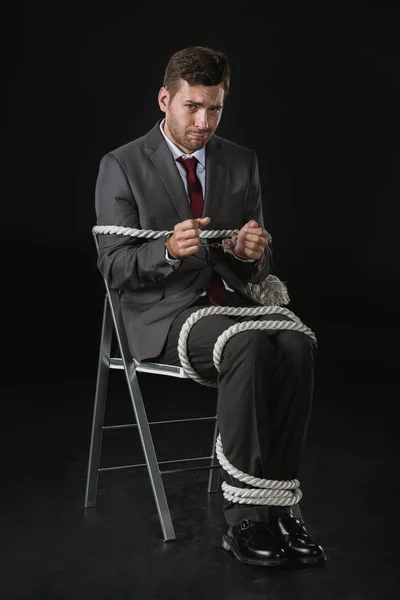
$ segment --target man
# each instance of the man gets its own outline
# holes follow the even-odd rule
[[[230,73],[227,58],[223,53],[205,47],[189,47],[177,52],[170,58],[158,97],[159,107],[165,115],[146,135],[110,152],[102,158],[96,186],[97,225],[113,225],[150,230],[169,230],[173,234],[152,241],[120,236],[100,236],[98,266],[111,288],[119,289],[122,316],[133,356],[137,359],[179,364],[177,345],[180,329],[191,313],[206,305],[251,306],[256,304],[246,292],[246,282],[259,283],[272,272],[272,251],[263,222],[261,194],[257,160],[254,152],[215,135],[229,89]],[[194,325],[188,339],[188,353],[191,364],[197,373],[209,380],[218,380],[218,422],[225,456],[234,467],[254,477],[287,480],[297,477],[312,402],[315,345],[307,335],[294,331],[246,331],[233,336],[225,346],[219,373],[215,369],[212,356],[217,337],[232,324],[246,319],[211,314]],[[325,560],[324,550],[309,537],[302,521],[295,518],[288,507],[272,507],[226,501],[223,508],[227,526],[222,545],[244,563],[259,565],[278,565],[288,562],[311,563]],[[200,229],[221,229],[240,230],[228,243],[229,252],[200,242]],[[223,470],[225,482],[241,486]]]

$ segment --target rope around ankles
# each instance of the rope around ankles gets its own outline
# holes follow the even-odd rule
[[[225,330],[218,338],[214,346],[213,359],[216,370],[219,371],[224,347],[230,338],[241,332],[251,330],[295,330],[309,336],[316,342],[316,336],[294,313],[277,304],[288,304],[289,298],[285,285],[277,278],[270,275],[260,284],[248,284],[248,292],[256,301],[265,305],[254,307],[234,307],[212,306],[206,307],[192,313],[182,326],[178,342],[178,354],[183,369],[190,378],[200,384],[217,388],[218,382],[206,380],[193,369],[188,358],[187,345],[190,330],[197,321],[209,315],[221,314],[233,316],[264,316],[270,314],[283,314],[290,320],[275,321],[271,320],[263,321],[252,320],[235,324]],[[288,506],[296,504],[303,498],[298,479],[284,481],[256,478],[241,471],[229,463],[223,452],[221,436],[219,433],[216,443],[216,454],[221,467],[234,478],[250,487],[235,487],[223,482],[221,486],[225,500],[236,503],[253,505]],[[146,230],[116,226],[93,226],[92,231],[96,234],[122,235],[144,239],[157,239],[173,232]],[[238,230],[206,230],[200,232],[200,239],[226,238],[232,236]]]

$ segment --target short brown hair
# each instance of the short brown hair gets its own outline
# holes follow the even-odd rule
[[[178,90],[181,78],[192,86],[196,85],[213,86],[223,83],[225,91],[225,97],[228,93],[230,85],[230,70],[228,60],[225,54],[208,47],[196,46],[192,46],[180,50],[173,54],[169,61],[165,71],[163,85],[170,93],[172,98]]]

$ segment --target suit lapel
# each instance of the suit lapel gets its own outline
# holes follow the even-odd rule
[[[208,216],[211,220],[207,229],[226,229],[227,217],[227,173],[221,148],[216,138],[212,137],[207,144],[206,149],[206,192],[204,200],[203,216]],[[165,187],[169,197],[178,215],[182,221],[193,217],[183,182],[178,171],[173,157],[159,129],[160,120],[146,136],[146,144],[149,150],[149,157]]]
[[[210,217],[210,223],[207,229],[219,229],[226,228],[227,219],[226,210],[227,200],[226,193],[227,173],[222,152],[218,143],[214,138],[211,138],[206,147],[206,191],[204,204],[203,215]]]
[[[159,129],[159,122],[149,133],[147,137],[147,145],[152,151],[149,156],[155,168],[167,191],[169,197],[178,215],[182,221],[193,217],[183,182],[178,171],[173,157]]]

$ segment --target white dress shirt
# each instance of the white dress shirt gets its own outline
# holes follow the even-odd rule
[[[184,154],[166,135],[163,129],[164,119],[160,125],[160,129],[175,160],[179,172],[183,181],[188,198],[189,203],[190,201],[188,193],[187,174],[183,165],[176,160],[181,157],[184,158],[182,159],[195,157],[197,160],[196,173],[202,186],[203,198],[205,198],[205,182],[206,178],[205,173],[206,173],[205,166],[205,149],[204,147],[191,154]]]

